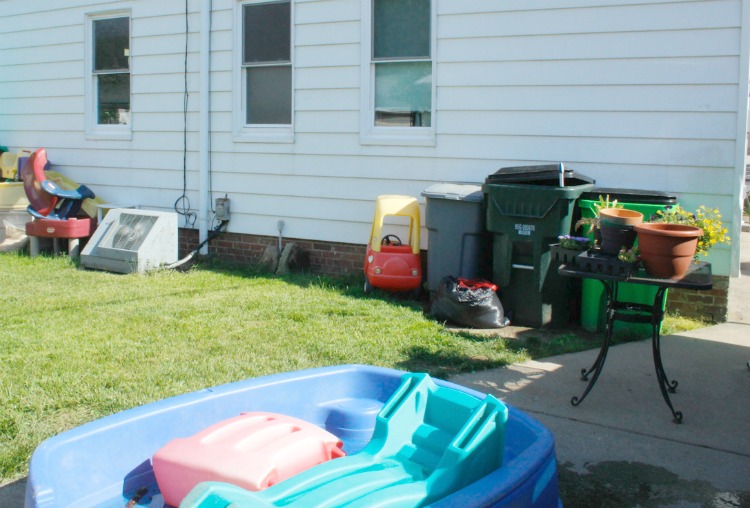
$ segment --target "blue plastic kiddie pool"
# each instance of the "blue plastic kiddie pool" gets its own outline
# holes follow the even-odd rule
[[[266,376],[215,387],[167,399],[118,413],[84,425],[44,441],[32,455],[25,499],[25,507],[124,507],[149,506],[155,508],[164,507],[151,464],[152,455],[176,437],[187,437],[221,421],[249,411],[264,411],[288,415],[316,424],[341,438],[348,456],[331,462],[366,454],[381,407],[399,391],[405,373],[397,370],[358,365],[342,365]],[[499,467],[438,499],[429,499],[429,507],[483,507],[487,506],[542,507],[559,506],[556,457],[553,438],[550,432],[538,422],[515,408],[502,406],[503,435],[499,441],[502,451]],[[462,404],[493,399],[484,394],[446,381],[434,380],[435,386],[457,391]],[[284,482],[294,482],[294,476]],[[490,404],[497,409],[497,401]]]

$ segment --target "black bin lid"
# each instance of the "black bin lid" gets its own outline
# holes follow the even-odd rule
[[[486,177],[485,184],[517,184],[540,185],[558,185],[559,181],[559,164],[546,164],[548,165],[525,166],[509,167],[503,168]],[[595,183],[594,179],[576,172],[569,168],[565,168],[564,173],[565,180],[575,180],[577,185],[585,183]]]
[[[651,204],[662,205],[673,205],[677,203],[677,198],[674,193],[648,190],[617,188],[595,188],[590,191],[581,193],[580,199],[594,201],[598,201],[600,196],[605,197],[609,195],[610,200],[616,200],[620,203]]]

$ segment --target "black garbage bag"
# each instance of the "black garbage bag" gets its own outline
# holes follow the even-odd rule
[[[437,319],[443,321],[449,321],[462,326],[482,329],[499,328],[509,325],[509,321],[506,317],[501,303],[496,293],[497,287],[490,282],[479,279],[466,279],[447,276],[441,280],[431,308],[431,314]]]

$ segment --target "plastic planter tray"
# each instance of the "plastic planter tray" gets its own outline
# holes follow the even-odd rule
[[[619,260],[617,257],[594,251],[587,251],[579,254],[576,264],[577,268],[585,271],[618,277],[629,277],[637,263],[630,263]]]
[[[576,267],[578,264],[578,256],[583,252],[579,250],[571,249],[561,247],[560,244],[550,244],[550,263],[563,264]]]

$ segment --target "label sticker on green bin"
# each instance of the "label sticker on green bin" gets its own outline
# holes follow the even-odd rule
[[[535,225],[529,224],[514,224],[514,228],[519,235],[526,236],[530,236],[535,230]]]

